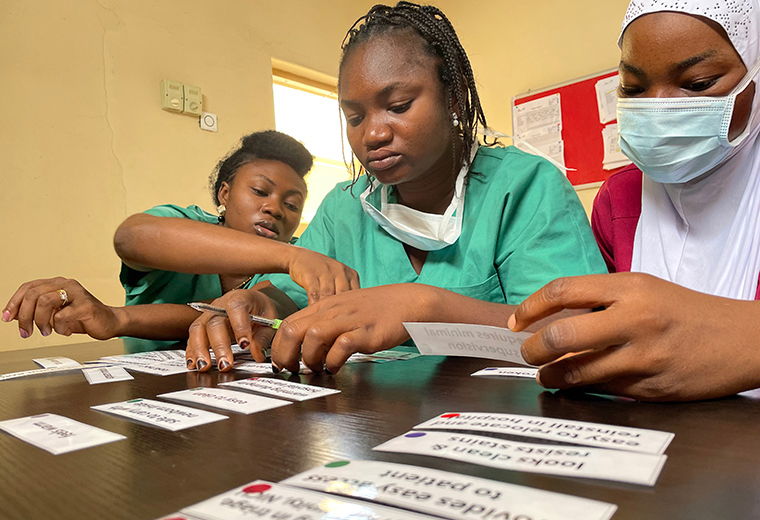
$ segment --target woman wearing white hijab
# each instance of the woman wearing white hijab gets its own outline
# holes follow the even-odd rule
[[[635,0],[630,3],[619,41],[621,50],[618,122],[622,149],[636,165],[608,179],[595,202],[593,220],[598,241],[611,271],[633,271],[628,273],[559,279],[526,299],[509,322],[512,329],[521,330],[538,319],[565,308],[604,308],[599,312],[555,321],[525,342],[522,352],[531,363],[546,364],[539,372],[540,384],[554,388],[579,387],[646,400],[690,400],[720,397],[760,386],[760,308],[758,282],[760,271],[760,94],[756,94],[760,57],[760,3],[756,0]],[[560,359],[564,354],[583,352]]]

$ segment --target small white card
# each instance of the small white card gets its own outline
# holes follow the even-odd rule
[[[499,360],[506,361],[526,366],[532,366],[523,359],[520,350],[522,343],[533,334],[525,332],[513,332],[509,329],[482,325],[446,323],[403,323],[421,354],[426,355],[461,356]]]
[[[227,416],[174,404],[147,399],[134,399],[128,401],[92,406],[92,409],[107,413],[124,417],[173,431],[177,431],[229,418]]]
[[[23,418],[0,421],[0,428],[10,434],[37,447],[56,455],[112,442],[126,438],[126,437],[55,414],[43,414]]]
[[[125,357],[121,359],[117,359],[101,358],[105,361],[110,362],[120,365],[129,370],[155,375],[166,376],[189,372],[185,364],[174,362],[175,363],[152,361],[147,361],[143,359],[133,359]]]
[[[373,448],[378,451],[427,455],[509,470],[608,480],[653,486],[659,476],[667,457],[663,455],[644,454],[610,449],[524,443],[474,435],[433,432],[412,431]]]
[[[281,481],[284,484],[360,498],[452,519],[475,519],[479,520],[502,519],[567,520],[608,520],[618,508],[614,504],[485,479],[426,468],[400,464],[371,461],[339,461],[315,468]]]
[[[81,367],[80,363],[72,359],[65,357],[50,357],[46,358],[39,358],[31,360],[42,368],[63,367],[77,368]]]
[[[161,394],[156,397],[167,399],[199,404],[243,414],[250,414],[292,404],[292,402],[244,393],[237,391],[218,388],[196,388]]]
[[[272,375],[274,374],[271,363],[267,362],[241,361],[243,362],[236,362],[233,366],[233,370],[236,370],[252,374],[261,375]],[[300,362],[299,370],[299,374],[304,375],[312,374],[313,372],[302,362]]]
[[[538,372],[538,368],[499,367],[489,367],[471,374],[471,376],[481,377],[479,376],[490,377],[505,377],[535,379]]]
[[[315,398],[322,397],[333,394],[340,393],[340,390],[332,389],[292,382],[274,378],[250,378],[220,384],[220,386],[224,386],[232,388],[241,389],[297,401],[302,401]]]
[[[71,367],[65,366],[63,367],[57,367],[43,368],[4,374],[0,374],[0,381],[33,376],[76,371],[82,367]]]
[[[569,420],[512,414],[457,412],[448,412],[414,427],[414,429],[438,429],[500,433],[525,436],[596,447],[608,448],[654,454],[662,454],[674,437],[673,433],[660,431]]]
[[[84,368],[82,371],[89,384],[98,384],[130,380],[135,379],[122,366],[108,366],[107,367],[89,368]]]
[[[166,350],[164,351],[154,351],[123,355],[107,356],[100,359],[99,361],[123,366],[129,370],[156,375],[165,376],[189,372],[186,363],[184,350]]]
[[[184,513],[210,520],[247,520],[251,518],[266,520],[317,520],[321,519],[374,520],[436,520],[429,516],[344,497],[339,497],[279,484],[258,480],[194,505],[181,509]]]

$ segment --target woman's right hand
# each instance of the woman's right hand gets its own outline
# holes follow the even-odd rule
[[[22,284],[7,303],[2,314],[2,320],[8,322],[18,319],[20,336],[25,339],[32,335],[35,323],[43,336],[49,336],[53,331],[66,336],[77,333],[84,333],[93,338],[102,340],[118,336],[121,325],[120,309],[107,306],[91,294],[76,280],[58,277],[50,279],[39,279]],[[61,290],[65,291],[67,302],[63,298]]]
[[[292,280],[306,290],[309,305],[329,296],[360,288],[359,276],[355,270],[338,261],[327,256],[298,246],[293,246],[294,253],[288,265],[289,274]]]

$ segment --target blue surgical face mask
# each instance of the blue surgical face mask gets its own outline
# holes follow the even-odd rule
[[[643,172],[655,181],[662,183],[684,183],[696,178],[723,163],[734,148],[744,140],[749,132],[749,123],[741,135],[729,142],[728,133],[737,96],[745,90],[760,69],[759,60],[736,87],[726,97],[640,98],[619,98],[617,105],[617,117],[621,151]]]

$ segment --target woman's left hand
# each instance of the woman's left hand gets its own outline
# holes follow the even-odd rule
[[[542,366],[537,376],[544,387],[564,389],[574,388],[650,401],[678,401],[717,398],[760,386],[760,349],[758,345],[760,314],[760,302],[732,300],[700,293],[646,274],[635,272],[562,278],[551,282],[525,300],[510,320],[510,329],[521,330],[538,320],[564,309],[591,309],[603,307],[601,311],[557,320],[544,327],[522,344],[522,354],[528,362]]]
[[[329,297],[305,308],[285,319],[279,329],[272,344],[272,363],[278,368],[298,372],[300,356],[306,366],[317,372],[326,370],[335,374],[353,353],[371,353],[395,347],[410,338],[402,322],[425,321],[425,309],[429,308],[430,295],[439,289],[419,284],[396,284],[356,290]]]

